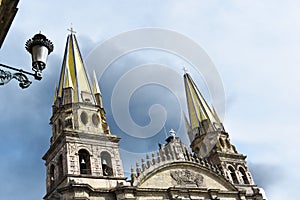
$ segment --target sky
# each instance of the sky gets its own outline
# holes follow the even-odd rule
[[[129,1],[74,1],[68,0],[62,1],[54,0],[50,1],[24,0],[18,4],[19,10],[0,51],[1,63],[30,70],[31,59],[24,47],[25,41],[41,30],[54,44],[54,51],[50,56],[41,81],[34,81],[29,88],[22,90],[15,79],[0,88],[0,125],[1,129],[0,152],[0,199],[42,199],[45,194],[45,165],[41,158],[49,147],[51,132],[50,120],[54,89],[58,81],[68,29],[72,26],[76,33],[82,55],[86,62],[95,64],[87,67],[96,70],[111,131],[122,138],[120,148],[126,173],[132,160],[138,160],[147,153],[157,150],[157,142],[163,143],[167,131],[173,128],[184,142],[188,142],[182,127],[182,110],[186,112],[182,75],[185,66],[208,101],[213,103],[222,116],[224,126],[237,150],[247,156],[247,161],[256,183],[264,188],[269,199],[276,200],[292,199],[298,193],[300,176],[298,172],[300,148],[298,144],[300,101],[299,83],[300,21],[299,2],[290,0],[284,1],[235,0],[221,1],[214,0],[184,1],[135,0]],[[160,46],[156,48],[145,48],[131,31],[145,29],[147,34],[152,29],[163,30],[162,35],[172,33],[158,45],[169,45],[173,40],[178,52],[166,51]],[[117,45],[113,48],[121,50],[129,31],[129,45],[135,44],[141,48],[112,59],[104,72],[100,74],[106,65],[92,56],[96,55],[106,57],[114,54],[102,44]],[[207,76],[203,74],[206,66],[194,66],[190,59],[196,55],[204,59],[214,72]],[[196,51],[189,51],[185,56],[178,54],[183,40],[203,49]],[[134,92],[129,94],[115,91],[121,91],[116,85],[130,88]],[[126,108],[124,114],[114,110],[119,103]],[[126,115],[132,119],[127,122],[133,126],[124,127]],[[105,53],[99,55],[98,49]],[[138,135],[134,131],[143,131]],[[133,131],[131,135],[128,130]]]

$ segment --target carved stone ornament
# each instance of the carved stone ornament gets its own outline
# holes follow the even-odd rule
[[[76,153],[77,151],[77,147],[75,143],[69,143],[68,148],[69,146],[69,151],[71,155]]]
[[[171,175],[172,179],[176,181],[177,185],[183,186],[186,185],[195,185],[198,187],[203,186],[203,176],[198,173],[191,171],[187,169],[183,170],[179,170],[173,171],[170,172],[170,177]]]

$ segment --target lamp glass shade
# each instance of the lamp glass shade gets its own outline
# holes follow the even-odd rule
[[[47,47],[40,45],[35,45],[37,46],[33,46],[32,49],[31,56],[32,54],[32,66],[34,70],[38,71],[42,71],[45,67],[47,62],[48,54],[49,51]]]

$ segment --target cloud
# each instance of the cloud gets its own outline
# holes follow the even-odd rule
[[[251,173],[252,171],[253,178],[257,185],[264,188],[266,192],[267,191],[270,189],[270,187],[275,185],[279,182],[282,181],[285,175],[283,172],[283,169],[275,165],[262,164],[256,163],[248,162],[248,168],[249,166]]]
[[[84,58],[97,43],[122,32],[143,27],[159,27],[174,30],[190,37],[204,47],[206,51],[212,59],[222,77],[227,97],[227,111],[224,125],[234,143],[239,151],[248,155],[252,172],[257,183],[267,188],[267,196],[280,200],[296,195],[299,175],[296,171],[299,161],[294,159],[298,154],[298,119],[300,94],[297,88],[299,84],[299,59],[298,52],[300,51],[298,3],[293,1],[278,2],[268,1],[184,1],[133,1],[129,2],[111,1],[107,3],[97,1],[83,2],[63,1],[54,0],[50,2],[34,1],[20,1],[19,10],[0,52],[1,63],[24,67],[30,71],[30,56],[24,49],[24,42],[40,30],[54,42],[55,51],[49,58],[48,66],[44,73],[42,81],[35,81],[27,90],[20,90],[15,79],[0,89],[1,133],[0,147],[1,155],[0,175],[7,182],[0,184],[0,199],[41,199],[45,192],[45,168],[40,158],[49,146],[49,139],[51,135],[51,128],[48,123],[51,115],[51,107],[55,82],[58,80],[67,32],[72,22],[76,32]],[[99,80],[110,125],[117,133],[121,134],[112,118],[109,106],[110,90],[112,86],[124,72],[130,69],[127,65],[133,66],[153,59],[169,66],[176,66],[175,70],[179,73],[182,60],[164,53],[159,54],[143,52],[132,56],[137,59],[122,59],[106,72],[109,78]],[[137,113],[132,118],[142,125],[148,122],[147,113],[132,105],[142,106],[146,89],[151,93],[155,90],[158,97],[163,92],[154,87],[146,87],[136,92],[135,96],[141,99],[131,99],[131,113]],[[164,132],[161,132],[158,138],[152,138],[151,143],[144,142],[148,150],[156,148],[157,139],[164,139]],[[193,77],[202,91],[206,90],[201,78]],[[279,174],[280,181],[273,185],[268,179],[275,181],[273,171]],[[170,94],[160,103],[164,104],[174,94]],[[127,145],[125,136],[120,145]],[[154,102],[150,98],[147,107]],[[209,98],[208,92],[204,92],[206,98]],[[22,192],[15,194],[15,188]],[[170,128],[174,126],[170,120]],[[283,161],[288,164],[280,165]],[[35,6],[35,12],[31,11]]]

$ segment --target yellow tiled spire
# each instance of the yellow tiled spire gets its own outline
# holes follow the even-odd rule
[[[184,79],[186,95],[189,114],[190,119],[190,123],[192,131],[197,129],[201,130],[199,134],[204,134],[207,132],[207,128],[203,129],[203,122],[208,123],[208,126],[212,127],[212,130],[217,130],[220,124],[219,120],[212,111],[205,100],[194,82],[191,77],[188,73],[184,73]]]
[[[73,91],[74,103],[79,102],[84,102],[88,100],[90,104],[91,103],[96,104],[95,100],[89,80],[88,74],[83,62],[82,58],[75,35],[71,32],[67,39],[64,57],[61,72],[58,89],[57,97],[63,98],[63,89],[69,87],[73,87]]]
[[[66,73],[67,71],[66,78],[64,88],[73,88],[73,84],[70,73],[67,67],[66,69]]]
[[[186,95],[188,108],[189,115],[190,121],[190,126],[192,129],[200,126],[200,122],[198,114],[196,109],[197,105],[195,105],[193,99],[192,94],[190,90],[190,86],[187,80],[188,80],[186,75],[184,75],[184,79]]]

